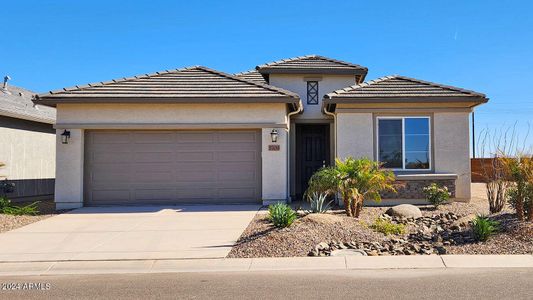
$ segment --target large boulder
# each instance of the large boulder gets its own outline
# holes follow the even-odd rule
[[[409,204],[402,204],[400,205],[394,206],[388,209],[386,212],[387,215],[394,216],[409,218],[418,218],[422,217],[422,214],[419,208],[413,205]]]

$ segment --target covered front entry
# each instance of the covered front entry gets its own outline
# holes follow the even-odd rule
[[[260,132],[255,130],[193,131],[185,131],[95,130],[88,130],[85,137],[84,201],[87,206],[104,205],[116,205],[204,203],[261,203],[261,139]]]
[[[296,167],[295,171],[296,179],[296,195],[297,201],[301,199],[308,185],[308,181],[315,171],[330,164],[330,129],[329,124],[296,124],[296,153],[295,151]]]

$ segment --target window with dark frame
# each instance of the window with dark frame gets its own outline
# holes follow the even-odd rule
[[[396,170],[430,170],[430,165],[431,152],[430,121],[429,117],[378,117],[378,160],[385,165],[384,167]]]
[[[318,81],[308,81],[307,84],[307,104],[314,105],[318,105]]]

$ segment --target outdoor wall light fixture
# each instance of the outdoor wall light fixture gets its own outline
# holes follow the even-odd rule
[[[278,139],[278,131],[275,129],[273,129],[270,134],[271,135],[271,139],[273,143],[276,143]]]
[[[69,131],[65,129],[61,135],[61,138],[62,144],[68,144],[70,137],[70,131]]]

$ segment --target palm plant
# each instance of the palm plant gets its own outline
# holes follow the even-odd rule
[[[325,193],[330,195],[339,194],[343,202],[347,216],[359,217],[362,208],[366,199],[371,199],[377,202],[381,201],[380,191],[389,190],[394,191],[393,184],[395,178],[393,173],[382,168],[381,164],[366,158],[355,159],[350,156],[343,161],[336,158],[335,166],[322,168],[313,175],[309,182],[309,187],[305,194],[309,195],[315,192],[321,193]]]

